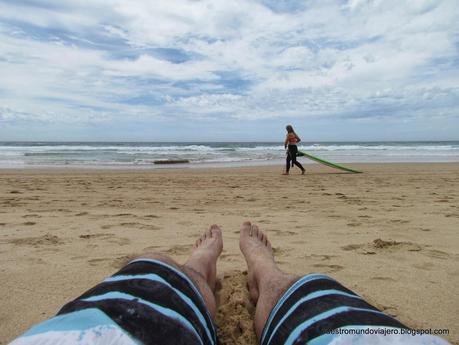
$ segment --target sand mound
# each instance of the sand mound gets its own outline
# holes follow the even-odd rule
[[[241,345],[256,344],[257,342],[253,327],[253,317],[255,308],[250,299],[248,291],[246,286],[247,282],[247,273],[239,271],[228,271],[220,279],[220,283],[217,289],[217,299],[219,306],[216,320],[218,331],[220,345],[230,345],[237,344]]]

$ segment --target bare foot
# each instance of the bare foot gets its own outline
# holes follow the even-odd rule
[[[217,225],[212,225],[196,242],[192,253],[184,266],[198,273],[205,279],[212,291],[215,291],[216,273],[216,262],[223,249],[222,231]]]
[[[255,274],[263,270],[265,266],[269,266],[270,269],[276,269],[273,253],[271,245],[266,236],[256,225],[253,225],[249,222],[244,222],[241,227],[240,232],[240,248],[246,260],[248,267],[248,282],[250,295],[254,303],[256,304],[259,295],[258,286],[258,282],[260,277],[256,277]]]
[[[284,173],[286,172],[282,173],[282,175],[289,175],[289,173]]]
[[[240,248],[247,262],[248,270],[248,284],[250,296],[256,305],[255,317],[254,324],[257,335],[260,339],[262,331],[270,312],[283,292],[296,281],[299,277],[282,272],[277,266],[275,262],[272,247],[265,233],[260,230],[257,225],[253,225],[249,222],[244,222],[241,227],[240,232]]]
[[[305,169],[303,169],[301,173],[301,175],[304,175],[305,173]]]

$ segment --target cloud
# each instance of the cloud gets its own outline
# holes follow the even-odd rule
[[[192,120],[204,118],[250,120],[273,118],[346,118],[407,117],[427,121],[431,116],[454,118],[458,116],[459,102],[457,83],[459,76],[458,58],[459,26],[455,14],[459,12],[459,4],[453,0],[384,1],[368,0],[292,2],[276,1],[171,0],[166,3],[154,1],[55,0],[49,1],[28,0],[11,2],[0,1],[0,116],[1,122],[28,121],[75,123],[113,121],[132,118],[152,119],[174,117]]]

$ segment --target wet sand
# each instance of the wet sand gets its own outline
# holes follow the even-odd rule
[[[209,224],[216,223],[223,228],[224,250],[218,264],[219,288],[217,294],[220,306],[217,321],[222,344],[256,344],[251,318],[254,308],[245,289],[246,267],[238,247],[239,226],[245,220],[253,221],[266,231],[273,244],[277,261],[282,269],[294,273],[322,272],[331,275],[378,307],[414,328],[447,328],[451,332],[446,338],[455,344],[459,342],[459,163],[423,164],[380,164],[354,165],[365,174],[345,174],[320,165],[307,165],[307,175],[301,176],[296,168],[289,177],[280,175],[282,167],[227,168],[223,169],[178,169],[149,171],[43,170],[0,170],[0,344],[5,344],[34,324],[55,314],[58,308],[116,270],[130,255],[159,251],[170,255],[179,262],[184,262],[194,241]]]

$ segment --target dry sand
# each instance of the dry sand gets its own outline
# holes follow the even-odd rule
[[[238,248],[238,226],[245,220],[252,220],[267,232],[274,246],[277,260],[282,269],[295,273],[321,272],[330,274],[383,310],[414,328],[447,328],[451,332],[446,338],[459,345],[459,164],[373,164],[356,166],[366,172],[358,175],[340,173],[323,166],[308,166],[307,176],[300,176],[296,168],[288,178],[280,175],[282,167],[230,169],[199,169],[139,171],[37,170],[0,172],[0,343],[5,344],[34,324],[51,316],[67,301],[76,297],[108,275],[113,273],[132,254],[162,251],[182,263],[190,252],[192,243],[209,224],[216,223],[222,227],[225,247],[218,264],[220,282],[218,326],[222,344],[256,344],[251,318],[254,309],[245,290],[245,265]]]

